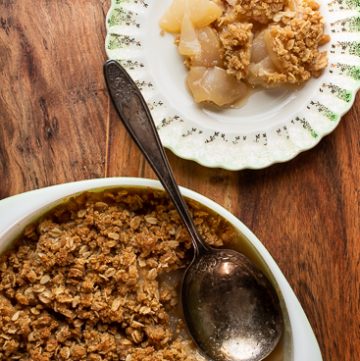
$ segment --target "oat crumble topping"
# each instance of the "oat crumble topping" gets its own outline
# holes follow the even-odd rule
[[[226,23],[231,23],[237,19],[240,19],[246,21],[252,21],[260,23],[265,25],[271,22],[273,18],[276,14],[284,9],[287,4],[287,0],[237,0],[231,1],[224,1],[226,4],[226,10],[222,16],[219,20],[219,24]]]
[[[126,361],[187,361],[204,360],[195,352],[192,344],[184,330],[184,326],[178,314],[178,296],[179,272],[185,268],[191,258],[191,242],[175,210],[163,193],[117,190],[98,195],[85,194],[60,207],[37,223],[28,227],[15,248],[0,257],[0,360],[45,361],[53,360]],[[222,219],[205,211],[195,204],[191,207],[199,232],[214,246],[220,246],[233,236],[233,231]]]
[[[252,32],[253,24],[249,23],[245,23],[235,22],[222,27],[219,36],[223,49],[223,60],[228,73],[236,76],[240,80],[246,77],[248,73],[248,68],[250,63],[253,34]]]

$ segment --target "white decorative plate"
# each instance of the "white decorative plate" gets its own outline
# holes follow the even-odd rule
[[[321,10],[326,22],[326,32],[332,37],[327,47],[329,55],[329,66],[320,78],[311,80],[304,86],[294,91],[283,89],[254,92],[241,108],[216,111],[197,106],[185,87],[186,70],[174,44],[173,36],[169,34],[161,35],[158,22],[171,0],[112,0],[112,5],[107,17],[107,27],[106,50],[109,58],[117,60],[126,68],[140,88],[150,108],[164,145],[180,157],[193,160],[205,166],[237,170],[248,168],[263,168],[277,162],[283,162],[291,159],[299,153],[316,145],[322,137],[334,130],[341,118],[351,107],[360,84],[360,0],[339,0],[321,1]]]

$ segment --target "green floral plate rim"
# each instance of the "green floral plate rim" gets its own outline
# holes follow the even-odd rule
[[[150,109],[164,146],[171,150],[181,158],[193,160],[204,166],[222,168],[230,170],[253,169],[261,169],[276,163],[288,161],[300,153],[315,146],[326,135],[332,132],[339,123],[342,116],[351,108],[360,85],[360,0],[335,0],[328,2],[321,2],[321,11],[325,20],[326,32],[332,37],[327,47],[329,58],[329,65],[321,77],[309,81],[304,87],[294,90],[287,89],[257,92],[250,96],[247,102],[241,108],[219,111],[203,108],[195,105],[185,86],[186,71],[174,45],[172,36],[168,34],[161,34],[158,24],[160,17],[171,1],[167,0],[113,0],[106,19],[107,33],[105,46],[108,58],[117,60],[123,65],[138,85]]]

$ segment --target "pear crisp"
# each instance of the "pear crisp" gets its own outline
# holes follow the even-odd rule
[[[220,106],[230,106],[247,96],[250,88],[259,87],[268,88],[289,85],[301,85],[312,77],[319,77],[328,64],[327,52],[319,49],[329,41],[330,37],[324,33],[324,20],[319,11],[319,4],[312,0],[174,0],[160,21],[160,27],[165,31],[175,34],[179,53],[184,57],[184,62],[189,71],[187,78],[188,89],[197,103],[207,102]]]
[[[186,332],[179,312],[178,295],[181,273],[191,260],[192,252],[191,241],[176,211],[163,192],[119,189],[100,193],[86,193],[58,207],[27,228],[13,248],[0,257],[0,360],[43,361],[57,360],[118,361],[189,361],[204,360],[196,351]],[[191,202],[191,211],[200,234],[213,246],[221,246],[235,237],[235,231],[221,218]]]

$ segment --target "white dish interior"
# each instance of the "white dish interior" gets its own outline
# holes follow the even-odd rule
[[[284,341],[285,352],[283,361],[322,361],[322,356],[317,341],[304,312],[294,293],[277,265],[267,250],[255,235],[239,220],[218,204],[199,194],[188,189],[182,188],[182,194],[186,197],[194,200],[217,213],[231,223],[254,249],[266,265],[283,301],[283,310],[286,326]],[[163,189],[159,181],[137,178],[106,178],[65,184],[33,191],[5,199],[0,201],[0,217],[2,221],[0,225],[0,253],[4,252],[21,233],[28,224],[36,220],[42,215],[71,195],[85,191],[92,191],[120,187],[133,187],[149,188],[159,190]]]

